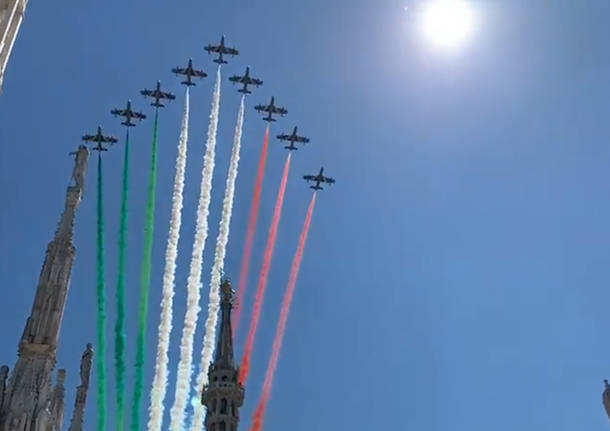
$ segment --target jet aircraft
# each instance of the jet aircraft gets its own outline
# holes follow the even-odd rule
[[[228,79],[234,84],[239,83],[244,85],[237,91],[246,94],[251,94],[251,92],[248,88],[248,85],[253,85],[257,87],[263,84],[263,81],[259,79],[250,77],[250,69],[251,68],[247,67],[244,76],[234,75]]]
[[[273,95],[269,104],[267,105],[262,105],[260,104],[255,106],[255,110],[259,112],[267,112],[268,114],[263,120],[268,122],[272,122],[276,121],[272,116],[274,113],[283,116],[289,112],[284,108],[275,106],[275,101]]]
[[[166,106],[159,101],[165,99],[170,100],[174,100],[176,96],[171,93],[162,91],[160,87],[160,81],[157,81],[156,89],[152,90],[145,89],[140,92],[144,97],[150,97],[154,99],[154,102],[151,103],[151,105],[157,107],[157,108]]]
[[[88,142],[95,142],[97,145],[91,149],[99,152],[103,151],[107,151],[107,148],[102,145],[104,143],[114,144],[119,140],[109,135],[103,135],[102,131],[101,126],[98,126],[96,135],[84,135],[82,138],[83,141]]]
[[[140,121],[146,118],[146,115],[139,112],[133,111],[131,107],[131,101],[128,99],[126,109],[112,109],[111,114],[115,116],[120,116],[126,119],[120,124],[130,127],[134,127],[136,124],[131,121],[132,119],[136,119]]]
[[[291,134],[283,134],[277,135],[277,139],[283,141],[287,141],[291,144],[284,146],[284,148],[290,151],[299,149],[294,145],[296,142],[304,144],[309,142],[309,139],[306,137],[297,135],[297,126],[295,126]]]
[[[239,51],[237,49],[225,46],[225,37],[226,36],[222,35],[219,45],[214,45],[210,44],[203,48],[209,53],[207,54],[215,53],[219,54],[218,58],[217,58],[212,61],[219,64],[219,65],[223,64],[227,64],[227,61],[223,59],[223,54],[231,55],[234,56],[239,54]]]
[[[324,168],[322,167],[317,175],[306,175],[302,177],[308,182],[312,181],[316,183],[315,185],[312,185],[309,187],[317,191],[318,190],[324,190],[320,185],[322,183],[326,183],[330,185],[334,184],[335,182],[334,178],[324,176],[323,174]]]
[[[186,80],[180,83],[187,86],[195,86],[196,84],[192,81],[192,77],[197,77],[200,79],[202,79],[208,75],[202,70],[194,69],[192,63],[192,59],[189,59],[188,66],[184,68],[177,67],[172,69],[172,72],[178,75],[182,75],[186,76]]]

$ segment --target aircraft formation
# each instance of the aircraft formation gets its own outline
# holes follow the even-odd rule
[[[197,85],[192,78],[202,79],[208,76],[202,69],[196,69],[193,65],[193,61],[190,57],[186,68],[176,67],[170,70],[176,75],[185,77],[181,84],[188,87]],[[220,65],[228,63],[224,55],[238,56],[240,52],[235,48],[226,46],[223,34],[218,45],[209,44],[203,48],[210,54],[218,54],[213,62]],[[157,108],[165,107],[164,100],[171,101],[176,99],[175,94],[161,90],[161,82],[157,81],[156,87],[152,90],[144,89],[140,91],[142,95],[153,99],[151,105]],[[233,84],[238,84],[242,85],[237,91],[243,94],[252,94],[248,86],[260,87],[264,81],[250,76],[250,69],[248,65],[243,75],[233,75],[228,80]],[[268,104],[258,104],[254,108],[257,112],[266,114],[262,119],[269,123],[277,121],[272,115],[285,116],[288,112],[286,108],[276,105],[275,98],[273,95]],[[100,152],[109,150],[102,144],[114,144],[119,140],[109,135],[103,135],[101,127],[99,125],[95,135],[86,135],[82,136],[82,141],[96,143],[91,149]],[[111,114],[125,119],[121,124],[127,127],[134,127],[133,119],[140,121],[146,118],[144,114],[132,110],[131,103],[129,99],[125,109],[112,109]],[[278,134],[276,139],[290,143],[283,147],[289,151],[298,150],[294,143],[305,144],[309,142],[309,138],[297,134],[298,127],[294,126],[292,133]],[[335,179],[323,175],[324,168],[322,167],[318,174],[304,175],[303,179],[307,182],[314,182],[315,184],[310,186],[314,191],[324,189],[319,185],[323,183],[331,185],[335,183]]]
[[[186,288],[187,304],[180,343],[180,359],[177,367],[174,402],[170,412],[170,430],[184,429],[184,421],[193,381],[193,328],[197,327],[201,281],[202,259],[207,237],[209,206],[212,194],[212,183],[220,100],[221,66],[228,63],[227,57],[239,55],[239,50],[226,45],[224,35],[218,44],[209,44],[203,49],[214,56],[213,62],[218,64],[205,152],[190,270]],[[172,302],[165,299],[173,297],[174,281],[180,224],[187,153],[189,106],[189,89],[209,75],[203,70],[195,67],[190,57],[185,67],[178,66],[171,69],[185,87],[185,103],[178,149],[170,225],[167,247],[155,370],[151,393],[149,431],[162,430],[164,404],[167,387],[168,353],[171,328]],[[155,115],[145,228],[145,244],[142,263],[142,278],[140,288],[140,312],[138,316],[138,328],[131,421],[133,429],[141,429],[140,423],[144,374],[145,336],[148,324],[147,311],[151,272],[157,171],[157,133],[159,110],[176,99],[175,95],[161,86],[158,80],[155,87],[142,89],[140,93],[155,109]],[[119,254],[115,335],[115,374],[117,394],[116,429],[123,429],[125,422],[125,370],[126,364],[125,303],[127,224],[129,177],[129,131],[148,116],[133,109],[131,100],[127,100],[126,107],[109,110],[112,115],[121,119],[121,123],[126,129],[119,237]],[[244,115],[245,97],[263,84],[263,80],[253,76],[248,65],[242,75],[232,75],[228,79],[242,95],[229,167],[221,217],[210,283],[209,305],[217,301],[229,234]],[[103,258],[104,253],[102,163],[101,155],[119,140],[103,132],[99,125],[95,133],[82,136],[82,140],[91,144],[91,149],[99,152],[98,167],[98,346],[105,345],[105,292]],[[310,142],[309,138],[299,133],[297,125],[292,130],[275,136],[288,152],[285,163],[264,255],[265,261],[260,272],[256,295],[262,301],[276,238],[291,160],[292,152]],[[273,95],[268,104],[258,104],[253,107],[267,124],[255,185],[243,256],[241,275],[247,274],[252,245],[249,239],[254,237],[264,174],[270,125],[289,111],[277,103]],[[216,313],[209,312],[207,318],[197,384],[200,392],[205,386],[214,343],[205,340],[216,340]],[[303,249],[318,190],[323,190],[323,185],[336,183],[334,179],[324,175],[324,167],[318,173],[302,176],[314,191],[300,239],[299,249]],[[255,304],[247,342],[242,360],[243,369],[248,370],[254,342],[254,338],[261,308]],[[205,412],[203,405],[194,404],[191,431],[202,429]],[[104,416],[106,399],[102,395],[98,401],[98,431],[106,429]],[[105,382],[100,376],[105,375],[104,364],[98,364],[98,393],[104,392]],[[295,258],[289,282],[294,287],[301,260]],[[238,295],[243,295],[245,285],[240,278]],[[240,384],[244,385],[248,375],[240,372]],[[267,394],[260,399],[266,405]]]

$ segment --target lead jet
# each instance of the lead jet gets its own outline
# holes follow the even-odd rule
[[[248,88],[248,85],[253,85],[257,87],[263,84],[263,81],[259,79],[250,77],[250,69],[251,68],[247,67],[244,76],[234,75],[228,79],[234,84],[238,83],[243,84],[243,87],[237,91],[246,94],[251,94],[251,92]]]
[[[272,116],[274,113],[283,116],[288,112],[285,108],[276,106],[273,95],[269,104],[267,105],[256,105],[255,108],[258,112],[267,112],[268,116],[264,117],[263,120],[268,122],[272,122],[276,121]]]
[[[133,111],[131,107],[131,101],[128,99],[126,109],[112,109],[111,114],[115,116],[120,116],[126,119],[120,124],[130,127],[134,127],[136,124],[131,121],[132,119],[136,119],[140,121],[146,118],[146,115],[139,112]]]
[[[94,142],[98,144],[94,147],[91,149],[99,152],[106,151],[108,149],[101,144],[105,143],[114,144],[119,140],[109,135],[103,135],[102,131],[101,126],[98,126],[96,135],[84,135],[82,138],[83,141],[88,142]]]
[[[304,144],[309,142],[309,139],[306,137],[297,135],[297,126],[295,126],[291,134],[281,134],[276,136],[278,140],[290,142],[291,143],[283,147],[290,151],[299,149],[294,145],[296,142]]]
[[[309,187],[317,191],[318,190],[324,190],[320,185],[322,183],[326,183],[330,185],[334,184],[335,182],[334,178],[324,176],[323,174],[324,168],[322,167],[317,175],[306,175],[302,177],[308,182],[312,181],[316,183],[315,185],[312,185]]]
[[[152,90],[145,89],[140,92],[144,97],[150,97],[156,99],[150,104],[153,106],[157,107],[157,108],[166,106],[159,101],[163,99],[170,100],[174,100],[176,96],[171,93],[162,91],[160,87],[160,81],[157,81],[156,89]]]
[[[219,45],[214,45],[210,44],[203,48],[209,53],[207,54],[215,53],[219,54],[218,58],[217,58],[212,61],[219,64],[219,65],[223,64],[227,64],[227,61],[223,59],[223,54],[235,56],[239,54],[238,50],[234,48],[225,46],[225,37],[226,36],[222,35]]]
[[[202,79],[208,75],[202,70],[198,70],[193,68],[192,61],[192,57],[188,63],[188,67],[184,68],[177,67],[172,69],[172,72],[177,75],[182,75],[186,76],[186,80],[180,83],[187,86],[195,86],[196,84],[192,81],[192,77],[197,77],[200,79]]]

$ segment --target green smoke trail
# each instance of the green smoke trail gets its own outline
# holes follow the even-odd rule
[[[103,202],[103,188],[102,165],[101,153],[98,153],[97,192],[97,301],[98,311],[97,334],[98,341],[97,368],[97,383],[98,431],[106,431],[106,381],[105,358],[106,335],[105,332],[106,314],[105,283],[105,258],[104,235],[105,237]]]
[[[131,431],[140,431],[141,402],[142,398],[143,386],[144,363],[145,355],[148,302],[151,274],[151,267],[154,221],[154,215],[157,173],[158,108],[155,114],[152,150],[151,168],[149,180],[148,198],[146,212],[145,242],[144,251],[144,255],[142,265],[138,331],[137,338],[135,370],[135,377],[131,415]]]
[[[129,129],[127,129],[125,145],[123,171],[119,238],[118,242],[119,248],[118,278],[116,295],[117,309],[117,314],[115,326],[115,367],[117,414],[116,419],[116,430],[121,431],[124,429],[125,367],[126,360],[125,355],[126,333],[125,328],[125,290],[126,276],[125,272],[126,260],[127,236],[128,206],[129,170]]]

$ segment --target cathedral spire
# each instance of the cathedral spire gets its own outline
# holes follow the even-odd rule
[[[70,153],[76,157],[72,176],[73,182],[67,189],[66,202],[55,236],[48,246],[44,263],[40,275],[32,309],[19,344],[19,357],[6,386],[0,397],[0,431],[33,431],[53,429],[60,429],[63,418],[64,388],[65,371],[59,370],[57,384],[53,389],[51,377],[55,365],[60,331],[75,253],[73,238],[75,214],[84,193],[84,178],[89,155],[88,147],[80,146],[77,151]],[[0,371],[0,380],[7,374],[3,367]],[[4,381],[0,381],[0,389],[4,386]]]
[[[231,288],[231,283],[227,280],[223,280],[221,287],[221,293],[222,297],[221,302],[221,312],[222,314],[214,364],[218,367],[229,368],[234,368],[234,362],[233,343],[231,319],[232,303],[233,292]]]
[[[30,344],[45,345],[53,349],[57,348],[58,340],[75,253],[73,242],[75,214],[81,201],[84,190],[84,174],[87,167],[89,152],[87,148],[81,145],[78,150],[72,153],[75,157],[75,165],[72,176],[74,184],[68,187],[64,210],[62,214],[54,237],[48,246],[46,256],[40,275],[36,294],[31,314],[27,322],[21,341],[21,348]]]
[[[0,93],[2,88],[2,83],[6,67],[16,38],[20,27],[28,0],[0,0]]]
[[[231,314],[233,294],[229,280],[224,280],[221,285],[221,315],[220,330],[215,358],[208,371],[208,384],[204,387],[202,395],[202,403],[207,407],[206,426],[206,431],[236,431],[239,420],[239,408],[243,405],[244,397],[244,388],[238,381],[239,373],[234,361],[231,321]]]
[[[81,359],[80,372],[81,383],[77,388],[77,390],[74,407],[74,411],[68,431],[83,431],[84,415],[85,409],[90,377],[93,358],[93,345],[88,343]]]

